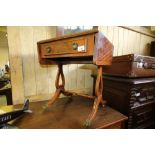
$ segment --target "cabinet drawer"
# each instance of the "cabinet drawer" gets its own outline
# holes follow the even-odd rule
[[[152,105],[148,105],[150,106],[145,106],[141,108],[138,108],[133,111],[133,115],[134,119],[133,118],[134,122],[135,127],[136,126],[140,125],[153,118],[153,109]]]
[[[71,56],[76,56],[87,55],[85,56],[91,55],[93,54],[93,50],[91,50],[95,48],[91,48],[94,46],[94,35],[88,35],[90,36],[74,38],[63,40],[56,41],[52,42],[44,43],[40,45],[41,53],[41,57],[44,58],[53,58],[58,56],[58,54],[60,58],[61,56],[62,55],[64,57]]]

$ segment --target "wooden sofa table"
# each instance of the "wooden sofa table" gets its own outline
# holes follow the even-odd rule
[[[86,98],[78,96],[72,96],[74,97],[69,97],[61,98],[56,101],[57,104],[53,104],[50,108],[46,109],[43,107],[45,106],[47,102],[46,101],[30,103],[30,108],[28,109],[32,110],[32,113],[27,113],[12,122],[12,125],[14,125],[19,128],[30,129],[79,129],[86,128],[83,124],[88,115],[91,111],[92,110],[93,100]],[[107,106],[106,105],[104,109],[100,106],[97,114],[94,120],[89,128],[93,129],[112,128],[123,128],[124,124],[127,119],[127,117],[113,109]],[[1,108],[1,110],[11,110],[15,109],[20,108],[23,106],[21,105],[13,105],[11,106],[6,106]]]
[[[103,86],[102,74],[102,70],[104,65],[110,65],[112,61],[113,50],[114,48],[111,42],[100,32],[97,29],[93,30],[83,32],[67,35],[37,42],[38,50],[38,55],[40,64],[45,65],[50,65],[55,64],[58,66],[58,70],[55,82],[56,92],[48,103],[47,108],[51,105],[55,103],[55,102],[59,97],[62,94],[66,96],[70,96],[77,95],[92,99],[94,100],[94,104],[92,106],[92,110],[88,115],[86,119],[85,124],[86,126],[90,126],[92,122],[92,121],[95,117],[98,110],[98,108],[100,104],[104,107],[106,101],[103,100],[102,95]],[[96,82],[95,91],[95,95],[93,96],[81,93],[73,92],[70,91],[65,89],[65,77],[63,71],[63,66],[67,64],[93,64],[98,66],[98,72]]]

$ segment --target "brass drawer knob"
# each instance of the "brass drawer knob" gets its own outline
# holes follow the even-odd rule
[[[77,50],[78,48],[78,44],[76,43],[74,43],[72,44],[73,50]]]
[[[48,53],[52,52],[52,48],[51,47],[47,47],[46,49],[47,53]]]

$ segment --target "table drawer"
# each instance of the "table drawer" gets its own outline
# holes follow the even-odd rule
[[[65,56],[71,56],[71,55],[75,56],[88,55],[92,55],[93,53],[92,46],[94,46],[94,35],[90,35],[85,37],[72,38],[64,40],[54,41],[55,42],[44,43],[40,45],[41,55],[42,58],[53,58],[59,56],[57,55],[61,56],[62,54],[63,58]]]

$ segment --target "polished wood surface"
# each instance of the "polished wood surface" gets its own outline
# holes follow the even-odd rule
[[[112,43],[105,37],[103,33],[99,32],[95,34],[95,41],[93,56],[93,63],[99,66],[100,65],[111,65],[112,61],[113,51],[114,47]]]
[[[85,31],[77,33],[69,34],[70,35],[65,35],[53,38],[44,40],[38,42],[38,44],[43,43],[48,43],[53,41],[64,40],[65,39],[78,37],[81,36],[79,37],[83,36],[93,34],[98,32],[99,31],[95,29],[93,30]]]
[[[76,64],[79,63],[93,63],[97,65],[110,65],[112,61],[113,50],[114,48],[112,44],[102,33],[97,30],[90,30],[88,31],[82,32],[63,36],[50,39],[37,42],[38,49],[39,61],[42,64],[56,64],[60,63],[64,64],[69,63],[70,60],[71,62]],[[82,45],[84,49],[79,50],[79,49]],[[74,45],[77,45],[77,48],[74,47]]]
[[[113,57],[112,64],[111,66],[104,66],[103,74],[108,75],[116,76],[136,78],[137,77],[154,77],[155,75],[155,58],[153,57],[140,55],[134,54],[128,54],[130,55],[125,55]]]
[[[32,103],[30,103],[30,108],[28,109],[32,110],[32,113],[28,113],[19,118],[12,123],[14,125],[18,127],[18,128],[39,129],[50,129],[48,128],[55,129],[85,129],[84,123],[86,119],[91,111],[92,110],[93,102],[91,99],[83,98],[85,97],[74,96],[73,98],[69,97],[58,99],[55,105],[54,103],[51,107],[47,108],[46,109],[47,101],[38,102]],[[92,129],[107,128],[122,128],[124,127],[124,123],[127,119],[127,117],[107,106],[104,107],[100,106],[97,114],[91,125],[91,126],[88,127]],[[9,107],[12,111],[14,109],[20,108],[23,106],[21,105],[14,105],[12,106],[2,107],[1,110],[9,109]]]
[[[71,57],[86,56],[92,56],[94,40],[94,35],[92,34],[93,35],[89,35],[81,37],[71,38],[63,40],[59,40],[55,42],[51,42],[42,44],[40,44],[41,56],[43,58],[53,58],[62,57],[66,57],[73,56]],[[76,45],[80,46],[84,46],[86,48],[82,51],[78,52],[78,47]]]

